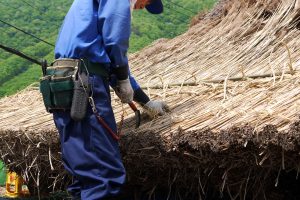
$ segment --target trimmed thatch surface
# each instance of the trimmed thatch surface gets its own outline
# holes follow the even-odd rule
[[[144,118],[142,126],[136,130],[130,129],[134,123],[132,111],[126,107],[125,135],[120,143],[128,173],[129,183],[140,185],[144,183],[146,188],[152,189],[156,186],[167,186],[177,193],[183,200],[186,195],[202,196],[207,193],[208,186],[212,184],[222,192],[227,192],[233,200],[236,195],[242,199],[261,199],[265,196],[274,199],[283,199],[280,195],[272,196],[273,186],[280,185],[281,174],[287,170],[299,171],[300,167],[299,143],[300,139],[300,122],[299,118],[300,104],[300,80],[298,71],[300,67],[300,41],[298,37],[300,30],[300,2],[296,0],[275,1],[259,0],[240,1],[236,0],[228,0],[220,2],[211,13],[194,19],[193,24],[188,32],[172,40],[161,40],[140,52],[130,56],[133,72],[135,76],[151,97],[166,100],[173,110],[168,115],[151,120]],[[55,183],[56,188],[62,188],[65,183],[60,162],[59,143],[56,130],[52,121],[52,116],[45,112],[39,93],[36,89],[28,89],[17,94],[0,100],[0,154],[7,164],[19,170],[33,183],[46,187]],[[122,112],[122,107],[118,99],[112,98],[118,120]]]

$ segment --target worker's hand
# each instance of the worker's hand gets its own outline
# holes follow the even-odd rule
[[[170,110],[167,104],[165,103],[167,102],[161,101],[154,101],[150,100],[149,102],[144,105],[144,108],[146,112],[150,117],[154,117],[159,115],[163,115],[170,111]]]
[[[115,88],[114,89],[117,95],[121,100],[124,103],[129,103],[133,101],[133,98],[134,92],[130,83],[129,79],[128,78],[124,80],[117,80],[117,83]]]

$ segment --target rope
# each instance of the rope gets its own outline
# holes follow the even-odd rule
[[[55,45],[48,42],[40,38],[39,38],[36,36],[26,31],[11,24],[0,19],[0,23],[1,21],[2,23],[14,28],[19,31],[24,33],[25,34],[30,36],[36,39],[49,45],[53,47],[55,46]]]

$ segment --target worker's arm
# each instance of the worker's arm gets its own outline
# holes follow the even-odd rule
[[[98,28],[101,30],[98,30],[101,34],[103,38],[103,44],[111,62],[112,71],[114,72],[119,80],[123,80],[128,78],[128,60],[127,53],[129,45],[130,32],[131,26],[131,22],[130,1],[126,0],[122,1],[118,0],[98,0],[99,4],[98,15]]]
[[[134,95],[133,100],[138,103],[142,106],[143,106],[151,100],[149,98],[140,87],[139,85],[132,75],[131,76],[130,70],[128,70],[129,78],[129,80],[134,92]],[[118,91],[116,91],[117,79],[116,75],[113,74],[110,79],[110,86],[115,90],[117,95],[119,96]]]
[[[142,106],[145,110],[148,115],[152,117],[159,115],[163,115],[170,110],[166,103],[164,101],[160,101],[150,100],[150,99],[146,93],[145,93],[131,74],[129,69],[129,77],[131,85],[134,91],[134,96],[133,100]],[[116,79],[113,75],[110,83],[111,87],[115,88]],[[118,92],[116,90],[116,94],[119,96]]]
[[[130,82],[134,90],[134,98],[133,98],[135,102],[139,103],[142,107],[143,106],[149,102],[150,100],[150,99],[146,93],[142,90],[137,82],[131,74],[129,71]]]
[[[115,87],[119,92],[120,97],[123,103],[128,103],[132,101],[133,95],[133,91],[131,87],[130,81],[128,77],[128,61],[127,52],[129,44],[131,21],[130,1],[126,0],[97,0],[99,4],[98,13],[98,30],[100,34],[103,38],[103,44],[106,52],[111,62],[111,71],[116,77],[117,82]]]
[[[158,115],[163,115],[170,110],[167,104],[163,101],[151,100],[145,92],[140,87],[137,82],[131,74],[130,76],[130,80],[131,84],[134,89],[134,101],[138,102],[144,109],[146,112],[150,117],[154,117]]]

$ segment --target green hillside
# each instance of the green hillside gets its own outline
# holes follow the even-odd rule
[[[41,59],[45,58],[50,61],[53,59],[53,51],[54,47],[27,35],[4,23],[6,22],[34,35],[52,44],[54,44],[61,24],[66,13],[72,2],[72,0],[63,1],[59,0],[43,1],[45,0],[0,0],[0,43],[18,49],[35,58]],[[133,15],[132,34],[130,45],[130,52],[134,52],[139,50],[159,38],[172,38],[186,31],[188,27],[190,19],[201,10],[206,10],[212,7],[216,0],[173,0],[169,1],[164,1],[165,7],[165,12],[161,15],[154,16],[149,14],[145,11],[135,11]],[[12,94],[39,80],[41,73],[39,66],[34,65],[27,61],[0,50],[0,97]]]

